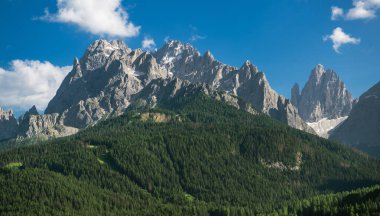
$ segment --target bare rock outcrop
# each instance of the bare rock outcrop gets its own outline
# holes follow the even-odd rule
[[[3,110],[1,107],[0,109],[0,140],[3,140],[12,138],[16,136],[17,132],[18,124],[16,119],[14,115],[12,110]]]

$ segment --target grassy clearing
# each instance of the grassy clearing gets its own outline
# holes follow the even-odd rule
[[[105,164],[105,161],[104,161],[99,158],[97,158],[98,162],[102,165]]]
[[[86,145],[86,148],[90,149],[94,149],[98,148],[98,146],[90,145]]]
[[[14,162],[10,163],[4,166],[5,169],[14,169],[22,167],[24,165],[20,162]]]
[[[187,201],[189,202],[193,202],[194,201],[194,197],[192,195],[185,193],[184,194],[184,195]]]

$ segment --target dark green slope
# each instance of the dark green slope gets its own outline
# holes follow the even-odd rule
[[[360,189],[348,192],[336,193],[337,194],[320,195],[307,200],[297,201],[290,205],[279,210],[273,213],[282,213],[286,212],[290,213],[295,213],[298,215],[314,215],[318,216],[329,215],[339,215],[343,216],[352,215],[365,215],[369,216],[374,215],[380,215],[380,186],[375,186],[373,187]]]
[[[117,214],[184,214],[222,213],[227,211],[251,213],[270,212],[299,199],[309,198],[318,194],[343,191],[380,183],[380,161],[359,154],[338,144],[291,128],[263,115],[254,116],[212,99],[200,93],[184,94],[169,100],[161,101],[159,107],[154,109],[132,106],[126,115],[103,122],[72,137],[54,140],[42,145],[14,149],[0,153],[1,180],[0,212],[10,214],[16,210],[23,212],[31,208],[31,212],[51,214],[60,213],[64,210],[77,214],[106,212]]]

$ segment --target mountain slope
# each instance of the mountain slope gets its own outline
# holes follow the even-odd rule
[[[380,156],[380,116],[379,112],[380,108],[380,83],[377,84],[371,88],[360,97],[358,103],[354,107],[349,116],[347,120],[334,130],[330,139],[342,141],[341,142],[354,147],[360,149],[373,155]]]
[[[5,215],[25,210],[30,196],[36,201],[30,208],[42,214],[68,212],[80,213],[89,209],[93,212],[109,211],[118,214],[166,214],[173,211],[188,215],[223,212],[228,211],[253,213],[270,212],[293,200],[306,198],[322,193],[341,191],[380,183],[380,174],[372,171],[380,168],[379,161],[359,154],[336,143],[291,128],[262,114],[254,115],[229,105],[221,100],[216,100],[204,93],[205,87],[192,84],[179,88],[173,96],[160,99],[159,92],[172,92],[177,82],[173,82],[154,94],[158,99],[154,108],[148,103],[134,103],[128,109],[126,114],[117,118],[112,118],[80,132],[76,136],[53,140],[46,144],[10,150],[0,153],[0,180],[3,193],[0,197],[0,208]],[[38,180],[44,175],[43,186]]]

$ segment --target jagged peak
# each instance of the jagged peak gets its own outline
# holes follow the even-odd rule
[[[246,60],[242,66],[241,65],[240,71],[249,72],[255,74],[259,72],[257,67],[254,65],[248,60]]]
[[[336,74],[335,70],[331,69],[327,69],[325,73],[326,74],[330,75],[332,77],[339,79],[339,77],[337,73]]]
[[[34,105],[29,109],[30,110],[26,112],[30,115],[39,115],[38,111],[35,105]]]
[[[318,80],[322,77],[325,72],[326,72],[324,66],[321,64],[317,64],[313,70],[312,69],[311,77],[313,77],[317,79]]]
[[[199,53],[197,49],[196,49],[189,43],[185,43],[178,40],[168,40],[165,44],[160,50],[175,50],[174,54],[178,55],[182,53],[183,50],[187,50],[191,53]]]
[[[116,50],[118,50],[124,52],[130,52],[130,50],[126,44],[121,40],[110,40],[112,41],[104,40],[97,40],[94,42],[87,48],[85,56],[87,56],[99,53],[105,53],[108,55],[109,55]]]
[[[298,83],[296,82],[295,82],[292,88],[293,89],[300,89],[300,87]]]
[[[5,115],[9,116],[13,116],[14,113],[12,109],[7,110],[2,108],[1,106],[0,108],[0,116]]]
[[[75,56],[73,63],[74,66],[80,65],[79,59],[76,57]]]
[[[211,52],[208,50],[208,52],[207,50],[203,56],[203,58],[207,60],[208,62],[212,63],[215,59]]]

